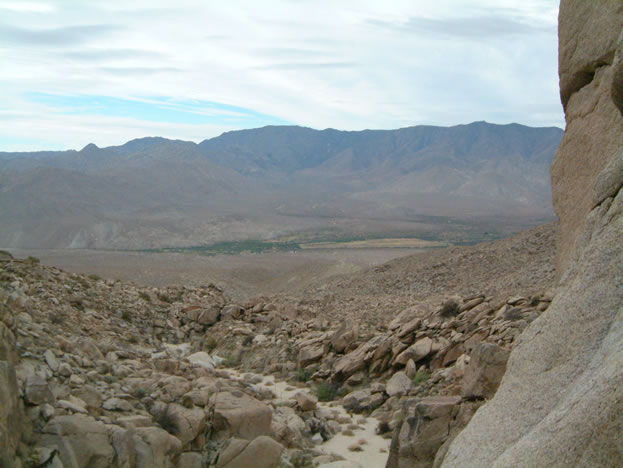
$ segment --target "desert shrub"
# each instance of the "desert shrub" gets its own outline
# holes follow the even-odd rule
[[[439,311],[439,315],[443,317],[450,317],[458,315],[460,306],[455,300],[449,300],[444,303]]]
[[[36,257],[32,256],[28,256],[26,260],[31,263],[40,263],[40,259]]]
[[[111,384],[116,382],[118,379],[118,377],[111,375],[105,375],[103,378],[103,379],[107,384]]]
[[[160,301],[165,302],[171,304],[173,301],[167,294],[163,293],[158,293],[157,296]]]
[[[146,292],[142,291],[139,292],[139,297],[145,301],[146,302],[151,302],[151,298],[150,297]]]
[[[295,375],[295,380],[299,382],[308,382],[311,378],[315,371],[315,368],[311,368],[307,367],[309,368],[300,368],[296,370]]]
[[[176,435],[178,431],[177,425],[172,415],[168,410],[168,406],[160,415],[158,415],[155,419],[162,429],[173,435]]]
[[[384,421],[379,421],[379,422],[376,429],[376,433],[381,435],[390,432],[391,430],[390,426],[389,426],[388,422]]]
[[[57,311],[50,314],[50,320],[52,324],[59,325],[63,325],[65,322],[65,316],[59,311]]]
[[[91,274],[87,276],[89,277],[88,278],[95,281],[101,280],[101,277],[96,274]]]
[[[210,335],[205,338],[204,343],[204,347],[208,352],[212,352],[217,346],[217,342],[215,338],[214,337]]]
[[[123,310],[121,314],[121,317],[124,321],[128,322],[132,322],[132,316],[128,310]]]
[[[309,452],[300,450],[290,455],[289,465],[284,464],[279,466],[281,467],[290,466],[294,468],[308,468],[313,467],[313,461],[312,456]]]
[[[145,397],[147,393],[146,389],[142,387],[138,387],[135,391],[135,394],[136,398],[141,399]]]
[[[429,371],[425,369],[422,369],[417,371],[417,372],[413,378],[413,382],[415,385],[419,385],[425,382],[429,379],[431,375]]]
[[[9,252],[4,250],[0,250],[0,257],[4,257],[13,258],[12,254]]]
[[[241,359],[241,354],[236,352],[232,352],[234,353],[229,353],[224,356],[223,365],[224,367],[235,368],[233,367],[238,367],[241,363],[242,357]]]
[[[91,287],[91,285],[87,279],[83,277],[76,277],[75,279],[77,283],[78,283],[85,289],[87,289]]]
[[[334,384],[327,382],[323,382],[316,386],[315,391],[318,400],[323,402],[332,401],[335,399],[338,393],[338,387]]]
[[[128,336],[127,341],[132,344],[135,344],[139,342],[139,341],[138,337],[134,334],[132,334]]]

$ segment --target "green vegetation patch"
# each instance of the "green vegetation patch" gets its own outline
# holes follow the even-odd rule
[[[247,240],[243,241],[226,241],[214,243],[215,244],[201,246],[161,248],[140,250],[141,252],[160,253],[191,253],[210,256],[221,254],[230,255],[244,253],[258,253],[274,251],[292,251],[301,249],[300,244],[296,242],[276,242],[256,240]]]

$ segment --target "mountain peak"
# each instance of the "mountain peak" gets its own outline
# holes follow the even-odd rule
[[[79,151],[84,152],[89,151],[98,150],[99,148],[96,144],[92,143],[88,143],[83,149]]]

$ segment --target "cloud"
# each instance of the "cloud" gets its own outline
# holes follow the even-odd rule
[[[16,12],[39,13],[47,13],[51,12],[55,10],[54,6],[49,4],[36,2],[30,2],[21,0],[18,2],[13,1],[9,2],[0,2],[0,10],[6,10]]]
[[[126,77],[134,75],[138,76],[143,75],[151,75],[159,73],[179,72],[183,70],[175,67],[159,67],[153,66],[155,67],[97,67],[97,70],[104,73]]]
[[[288,63],[277,63],[258,66],[253,67],[254,69],[259,70],[302,70],[325,69],[334,69],[353,68],[357,66],[357,64],[353,62],[320,62],[316,63],[298,62],[292,62]]]
[[[0,111],[16,116],[10,121],[3,119],[0,135],[46,133],[48,142],[66,140],[61,147],[76,147],[78,140],[104,145],[121,144],[129,133],[163,131],[163,136],[185,139],[194,134],[202,139],[217,135],[219,131],[278,123],[351,130],[367,128],[395,128],[419,124],[448,125],[484,120],[499,123],[518,122],[530,125],[565,125],[558,95],[556,27],[557,0],[446,0],[439,2],[356,0],[295,0],[216,2],[177,0],[173,9],[166,0],[64,2],[51,0],[45,14],[30,11],[1,9],[6,2],[0,1],[0,64],[0,88],[3,92]],[[65,102],[33,99],[33,94],[57,96],[98,97],[100,102]],[[64,123],[74,132],[59,131]],[[128,130],[119,123],[128,119]]]
[[[156,51],[124,48],[119,49],[88,49],[65,51],[61,53],[64,57],[80,61],[92,62],[118,60],[133,59],[155,59],[162,60],[166,58],[165,54]]]
[[[124,29],[122,26],[109,24],[94,24],[88,25],[70,26],[58,28],[34,29],[17,27],[4,24],[0,26],[0,42],[4,42],[22,46],[47,46],[51,45],[55,46],[72,45],[91,41],[98,37],[120,31]]]
[[[508,16],[500,13],[488,13],[474,16],[435,18],[419,17],[411,17],[403,22],[392,22],[375,19],[368,20],[369,24],[395,31],[463,39],[488,40],[492,38],[500,38],[533,34],[549,34],[556,27],[544,22],[529,21],[524,18]]]

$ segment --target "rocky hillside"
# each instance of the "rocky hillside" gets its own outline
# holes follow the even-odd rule
[[[522,331],[548,308],[552,297],[552,226],[496,243],[454,250],[438,256],[437,263],[453,258],[501,281],[468,295],[476,285],[448,280],[433,282],[439,301],[404,295],[398,313],[387,313],[385,323],[369,323],[355,315],[349,296],[336,294],[334,309],[319,308],[317,301],[274,296],[235,304],[216,286],[141,288],[128,283],[68,273],[31,260],[0,256],[0,328],[2,335],[0,358],[1,433],[0,460],[3,466],[126,467],[166,467],[383,466],[390,455],[406,463],[418,452],[418,463],[431,464],[441,446],[443,450],[479,406],[492,395],[504,371],[506,360]],[[522,284],[508,281],[520,258],[526,269],[537,273]],[[418,437],[413,437],[412,420],[401,418],[408,407],[424,419]],[[515,253],[505,262],[478,264],[477,259],[498,259],[497,248]],[[403,260],[383,267],[386,280],[390,271],[409,271]],[[430,257],[414,275],[430,274]],[[347,465],[331,464],[343,458],[364,463]],[[350,311],[339,322],[333,319],[337,310]],[[396,274],[396,281],[412,281]]]

